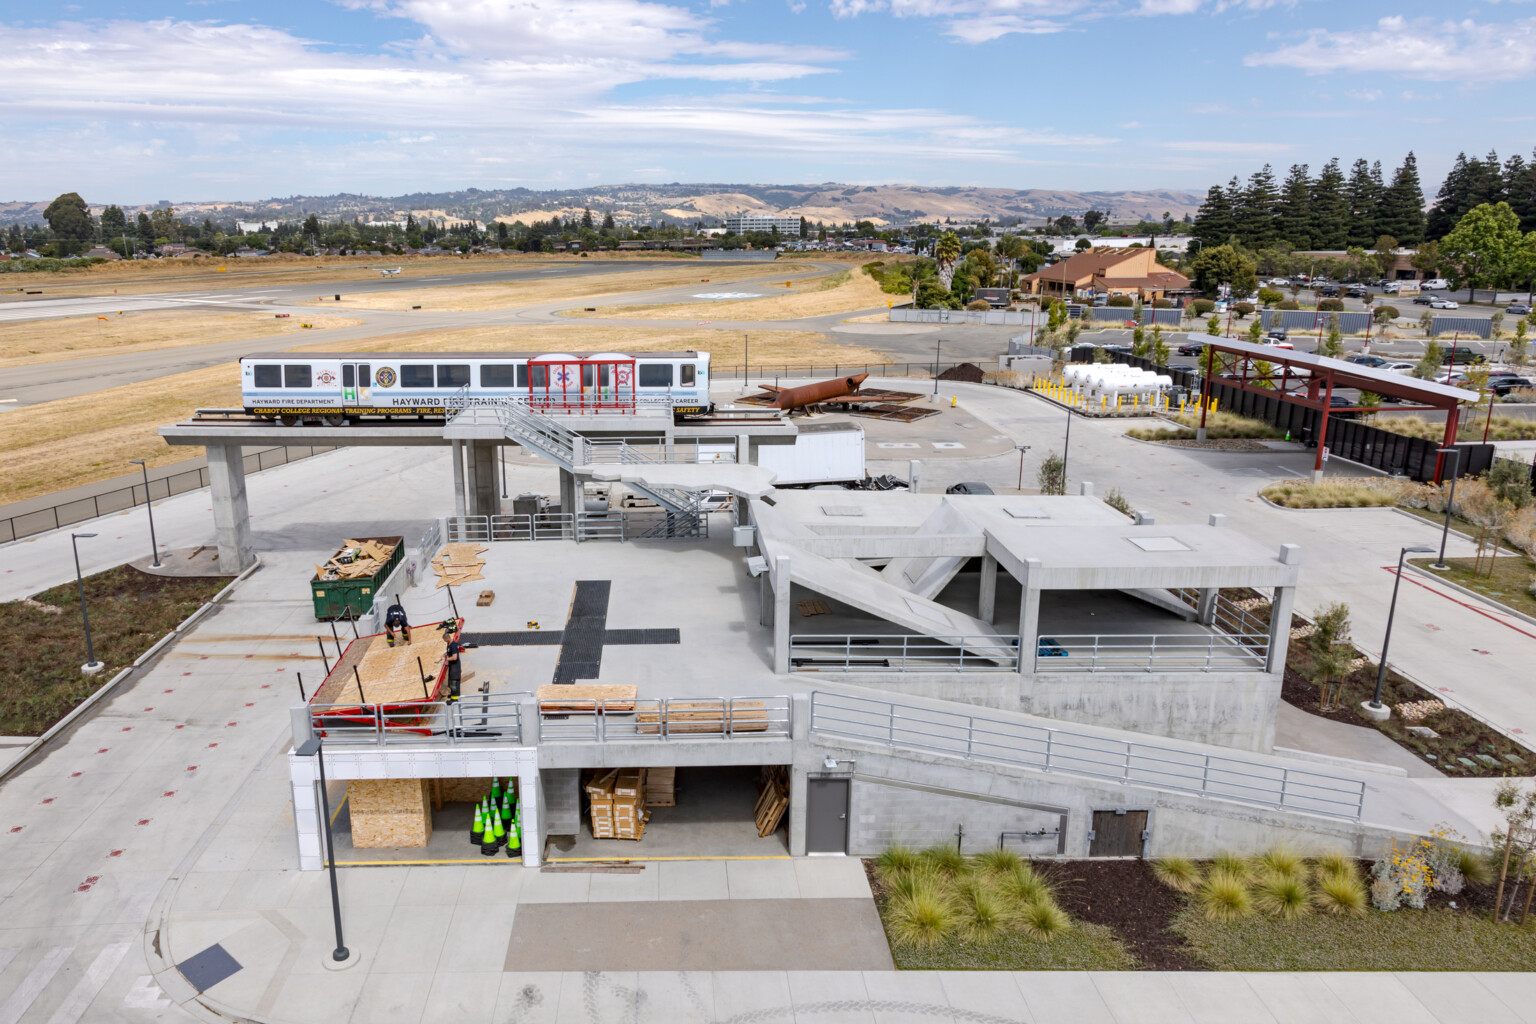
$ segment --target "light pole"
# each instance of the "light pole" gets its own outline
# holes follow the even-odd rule
[[[1015,445],[1020,456],[1018,489],[1022,492],[1022,483],[1024,467],[1024,456],[1031,446],[1027,445]]]
[[[329,805],[323,758],[323,745],[319,736],[311,736],[294,751],[300,756],[314,756],[318,767],[326,856],[329,875],[336,944],[332,954],[333,961],[340,963],[349,959],[350,953],[344,943],[341,918]]]
[[[148,514],[152,548],[152,567],[158,568],[162,566],[158,556],[158,551],[153,520],[152,508],[146,460],[133,459],[128,461],[132,464],[138,464],[142,470],[146,494],[146,510]]]
[[[87,646],[88,660],[81,670],[84,675],[94,675],[100,672],[105,666],[95,657],[81,570],[78,554],[77,539],[97,537],[95,533],[71,533],[72,546],[77,576],[77,585]]]
[[[1380,714],[1385,710],[1380,700],[1387,666],[1387,657],[1397,598],[1406,554],[1410,552],[1421,553],[1429,553],[1435,549],[1425,546],[1408,546],[1401,549],[1391,600],[1381,656],[1379,662],[1378,675],[1372,700],[1368,704],[1369,711],[1383,718],[1387,716]]]
[[[1070,442],[1070,429],[1072,421],[1072,412],[1070,408],[1067,409],[1067,421],[1065,433],[1064,446],[1062,458],[1062,483],[1063,489],[1062,493],[1065,494],[1065,490],[1067,478],[1067,464]]]
[[[1454,456],[1450,490],[1445,509],[1445,518],[1438,560],[1430,567],[1438,571],[1443,571],[1448,569],[1445,559],[1445,553],[1454,499],[1456,480],[1459,475],[1459,449],[1452,447],[1438,449],[1437,454]]]
[[[938,338],[936,341],[935,372],[934,397],[938,397],[939,389],[940,355],[942,339]]]

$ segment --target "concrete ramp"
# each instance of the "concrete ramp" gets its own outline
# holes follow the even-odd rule
[[[789,556],[791,581],[847,605],[925,636],[929,636],[1000,663],[1011,663],[1017,654],[1016,648],[998,635],[992,625],[890,584],[883,575],[854,562],[820,556],[788,542],[775,544],[775,554]],[[962,642],[961,636],[982,639]]]
[[[934,599],[962,569],[969,557],[962,556],[907,557],[893,558],[881,572],[887,583],[925,599]],[[968,520],[946,499],[923,523],[915,532],[915,536],[948,536],[965,535],[981,537],[983,532]]]
[[[728,463],[680,463],[668,464],[642,463],[594,467],[584,467],[576,471],[597,480],[616,480],[649,488],[661,488],[689,493],[713,491],[726,491],[746,499],[757,498],[772,491],[775,475],[772,471],[751,465]]]

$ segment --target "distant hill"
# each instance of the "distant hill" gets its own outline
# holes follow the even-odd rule
[[[171,203],[183,218],[245,221],[299,219],[313,212],[323,218],[396,219],[409,212],[440,218],[532,221],[558,215],[564,218],[589,207],[597,217],[610,212],[621,222],[716,220],[737,212],[768,212],[801,216],[830,224],[867,219],[883,225],[930,221],[1020,218],[1028,225],[1065,214],[1077,216],[1090,209],[1109,210],[1115,219],[1161,218],[1165,212],[1177,219],[1195,212],[1204,194],[1185,190],[1086,191],[894,185],[850,186],[833,183],[811,185],[682,184],[614,184],[571,190],[468,190],[383,197],[348,194],[276,198],[260,201],[188,201]],[[0,225],[41,222],[48,199],[0,203]],[[96,214],[111,197],[86,196]],[[130,217],[155,206],[123,206]]]

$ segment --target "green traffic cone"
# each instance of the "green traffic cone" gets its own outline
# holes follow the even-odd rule
[[[483,841],[484,828],[483,819],[480,806],[476,805],[473,822],[470,832],[470,836],[472,844],[477,845],[481,845]]]
[[[489,806],[485,806],[483,812],[484,830],[481,850],[482,856],[494,856],[500,845],[500,838],[495,833],[495,826],[499,823],[497,818],[490,810]]]
[[[500,802],[500,784],[499,779],[493,778],[490,795],[490,799],[493,806]]]
[[[512,819],[507,834],[507,857],[513,858],[519,855],[521,850],[521,830],[517,821]]]
[[[512,816],[512,809],[510,803],[506,794],[504,792],[499,810],[500,816],[504,823],[511,820]]]

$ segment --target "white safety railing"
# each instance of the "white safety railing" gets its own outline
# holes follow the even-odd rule
[[[602,701],[566,701],[542,703],[538,718],[538,742],[664,741],[675,737],[688,739],[781,738],[791,735],[791,705],[788,696],[760,697],[635,699]]]
[[[489,695],[466,695],[457,702],[422,702],[379,704],[315,704],[310,707],[312,729],[327,743],[373,745],[436,743],[497,742],[522,743],[522,724],[518,698],[532,697],[525,691]]]
[[[596,512],[446,517],[445,522],[447,541],[483,543],[507,541],[589,540],[695,539],[709,537],[709,522],[707,513],[681,513],[659,508],[625,509]]]
[[[1131,741],[881,700],[815,691],[811,700],[810,732],[871,742],[894,748],[914,749],[1132,785],[1192,793],[1208,797],[1357,820],[1362,812],[1366,785],[1359,780],[1234,756],[1215,755],[1155,742]]]
[[[1060,634],[1039,637],[1034,663],[1035,672],[1185,672],[1266,671],[1269,637],[1264,633],[1239,636],[1222,633],[1185,633],[1177,634],[1068,635]]]
[[[791,670],[799,672],[880,671],[910,672],[927,671],[1018,671],[1019,635],[948,635],[830,634],[796,634],[791,636],[789,657]]]
[[[734,464],[736,460],[735,439],[676,439],[670,443],[653,438],[585,438],[585,461],[590,464],[702,464],[721,463]]]

